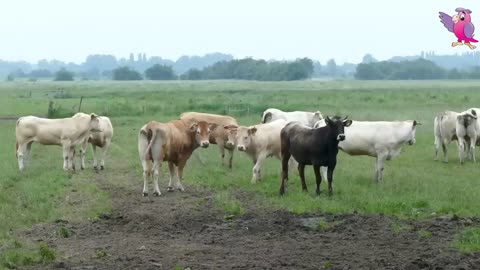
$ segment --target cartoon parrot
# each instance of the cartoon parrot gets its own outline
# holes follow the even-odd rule
[[[454,33],[457,38],[457,42],[452,42],[452,47],[465,44],[472,50],[476,48],[471,42],[477,42],[479,41],[473,38],[474,34],[474,26],[471,22],[471,10],[460,7],[454,10],[458,13],[451,16],[443,12],[439,12],[439,16],[440,20],[447,29],[449,31]]]

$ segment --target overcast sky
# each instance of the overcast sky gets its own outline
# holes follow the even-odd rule
[[[248,56],[267,59],[292,59],[305,56],[324,62],[333,57],[339,62],[359,62],[364,54],[370,52],[378,59],[384,60],[392,56],[418,54],[421,50],[449,54],[469,51],[465,46],[453,48],[449,45],[455,40],[453,34],[447,31],[439,21],[438,10],[453,15],[455,7],[462,6],[472,10],[472,21],[480,32],[480,3],[473,5],[471,1],[407,0],[394,1],[352,0],[335,1],[311,0],[137,0],[85,0],[81,1],[61,0],[4,0],[0,10],[0,60],[24,60],[35,62],[41,59],[58,59],[66,61],[83,62],[88,54],[112,54],[118,57],[128,57],[129,53],[144,53],[174,60],[183,55],[201,55],[212,52],[221,52],[233,54],[237,58]]]

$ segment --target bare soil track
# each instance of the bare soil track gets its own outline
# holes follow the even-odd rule
[[[102,216],[100,220],[92,222],[73,223],[59,220],[56,224],[39,225],[25,233],[25,237],[37,241],[42,240],[60,252],[57,261],[53,264],[32,266],[28,269],[173,269],[177,266],[193,269],[409,269],[480,269],[480,253],[462,254],[451,247],[451,239],[466,226],[479,226],[480,219],[446,218],[437,217],[427,220],[399,220],[381,215],[362,215],[358,214],[297,216],[285,211],[270,209],[256,205],[251,198],[251,194],[239,193],[238,197],[245,205],[247,212],[244,216],[226,220],[223,212],[214,207],[212,192],[187,186],[187,192],[164,193],[161,197],[141,198],[141,183],[120,188],[105,185],[100,174],[97,179],[105,190],[109,192],[113,201],[113,213]],[[319,218],[336,226],[319,230],[310,228],[305,221]],[[62,225],[74,232],[70,238],[61,238],[55,233]],[[418,233],[421,229],[431,232],[431,236],[422,236]]]

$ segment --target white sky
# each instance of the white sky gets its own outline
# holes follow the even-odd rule
[[[472,21],[480,32],[480,3],[471,4],[475,1],[403,0],[396,1],[384,0],[345,0],[341,1],[321,0],[140,0],[133,1],[121,0],[85,0],[81,1],[63,0],[3,0],[0,7],[0,59],[35,61],[54,58],[65,61],[83,62],[88,54],[112,54],[118,57],[128,57],[129,53],[146,53],[148,57],[153,55],[176,60],[181,55],[201,55],[212,52],[231,53],[237,58],[248,56],[267,59],[292,59],[306,56],[324,63],[332,57],[338,62],[359,62],[364,54],[370,52],[378,59],[384,60],[396,55],[412,55],[424,51],[434,51],[439,54],[449,54],[469,51],[465,46],[454,48],[449,47],[455,39],[453,33],[449,33],[438,20],[439,10],[453,15],[455,7],[461,6],[472,10]]]

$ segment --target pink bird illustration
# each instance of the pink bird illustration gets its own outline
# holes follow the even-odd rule
[[[473,24],[471,22],[471,10],[460,7],[454,10],[458,13],[451,16],[443,12],[439,12],[439,16],[440,20],[447,29],[449,31],[454,33],[457,38],[457,42],[452,42],[452,47],[465,44],[467,46],[472,50],[476,48],[475,46],[470,43],[474,42],[475,43],[479,41],[473,38],[475,29]]]

